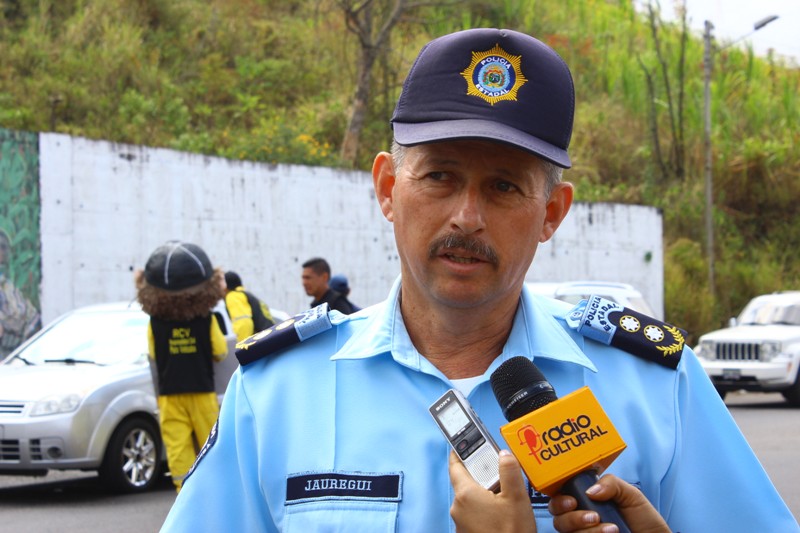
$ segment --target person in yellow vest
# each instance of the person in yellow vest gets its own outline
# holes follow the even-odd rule
[[[273,325],[274,320],[267,305],[244,288],[240,277],[236,272],[228,271],[225,275],[226,292],[225,297],[225,304],[237,338],[237,343]]]
[[[216,317],[211,310],[223,296],[223,271],[214,268],[205,252],[195,244],[178,241],[169,241],[151,253],[143,271],[138,269],[135,276],[138,300],[150,318],[148,333],[149,354],[155,363],[161,434],[167,454],[168,465],[176,490],[180,491],[183,479],[191,468],[199,448],[206,440],[219,415],[219,405],[215,391],[213,361],[220,361],[227,356],[227,342]]]

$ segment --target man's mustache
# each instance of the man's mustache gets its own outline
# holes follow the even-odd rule
[[[462,250],[468,254],[478,257],[493,265],[498,265],[498,257],[494,249],[482,241],[478,239],[457,234],[448,234],[437,239],[429,246],[429,257],[433,258],[437,257],[442,249],[458,249]]]

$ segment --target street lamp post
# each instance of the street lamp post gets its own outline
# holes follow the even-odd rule
[[[710,293],[715,296],[714,237],[713,232],[713,165],[711,132],[712,128],[711,119],[711,104],[710,83],[713,70],[713,60],[714,52],[712,31],[715,26],[707,19],[704,23],[704,129],[704,142],[705,160],[704,164],[705,184],[705,215],[706,249],[708,264],[708,280]],[[722,50],[738,42],[779,18],[777,15],[771,15],[760,20],[755,23],[752,31],[718,49]]]

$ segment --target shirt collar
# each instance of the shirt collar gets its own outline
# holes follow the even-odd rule
[[[505,360],[520,355],[533,359],[540,357],[562,362],[578,364],[596,372],[596,368],[558,321],[563,321],[568,312],[559,307],[551,309],[524,285],[518,309],[513,322],[512,331],[502,353],[487,370],[486,375],[490,374]],[[397,277],[385,302],[373,307],[366,319],[367,323],[362,330],[353,335],[331,359],[360,359],[390,353],[396,362],[413,369],[437,375],[442,375],[431,363],[416,350],[405,327],[400,309],[400,298],[401,278]]]

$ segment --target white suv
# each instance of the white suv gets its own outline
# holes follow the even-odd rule
[[[797,376],[800,363],[800,291],[786,291],[756,297],[748,303],[736,320],[732,320],[731,327],[711,332],[701,336],[695,350],[706,372],[723,399],[727,391],[740,390],[767,392],[780,392],[791,404],[800,406],[800,381]]]

